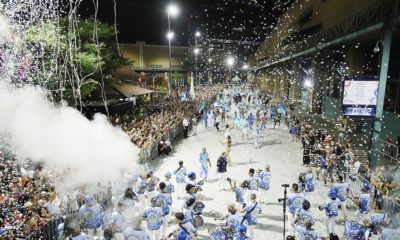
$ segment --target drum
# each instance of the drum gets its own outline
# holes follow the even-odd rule
[[[366,230],[366,227],[363,225],[353,221],[348,221],[347,223],[346,221],[344,235],[345,236],[350,239],[357,240],[365,239],[364,238],[364,234]]]
[[[196,228],[201,227],[204,225],[204,219],[200,216],[195,216],[194,218],[193,216],[192,223]]]
[[[196,201],[194,206],[193,208],[194,212],[201,214],[202,214],[203,210],[204,210],[205,206],[202,202],[198,201]]]

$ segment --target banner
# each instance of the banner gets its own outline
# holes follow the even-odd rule
[[[344,79],[343,94],[342,105],[343,115],[349,117],[365,117],[374,118],[376,114],[376,109],[378,93],[379,79],[377,76],[361,76],[357,77],[347,77]]]

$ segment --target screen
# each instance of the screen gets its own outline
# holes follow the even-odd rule
[[[375,117],[376,113],[376,109],[378,93],[379,82],[378,77],[361,77],[354,78],[346,78],[344,81],[344,88],[342,106],[344,115],[350,117]]]

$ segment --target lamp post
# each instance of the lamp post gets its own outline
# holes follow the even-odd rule
[[[198,55],[200,51],[197,46],[197,38],[201,36],[201,33],[198,31],[196,31],[195,34],[195,47],[194,51],[195,57],[195,83],[196,81],[198,85],[199,84],[198,75],[197,63],[198,59]]]
[[[175,5],[174,4],[170,4],[167,8],[168,26],[168,33],[167,38],[168,36],[169,52],[169,72],[168,83],[168,87],[169,95],[171,92],[171,88],[170,83],[172,76],[172,60],[171,41],[172,39],[174,34],[171,31],[171,29],[170,18],[173,17],[177,16],[179,12],[179,8]]]

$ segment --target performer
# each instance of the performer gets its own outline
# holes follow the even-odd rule
[[[202,152],[199,155],[199,160],[201,165],[200,172],[200,176],[202,179],[202,180],[206,181],[208,176],[208,166],[212,167],[211,166],[211,161],[210,161],[208,153],[206,152],[206,148],[202,148]]]
[[[183,165],[183,161],[179,161],[179,167],[173,172],[176,177],[176,181],[178,186],[178,199],[182,198],[185,192],[186,181],[187,171],[185,167]]]
[[[270,186],[271,179],[270,166],[271,165],[267,164],[266,163],[265,170],[261,172],[259,176],[260,180],[260,186],[261,192],[260,199],[260,203],[262,203],[266,204],[267,202],[267,191],[269,190]]]

